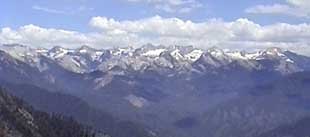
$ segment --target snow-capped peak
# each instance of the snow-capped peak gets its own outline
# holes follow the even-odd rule
[[[44,48],[39,48],[35,50],[37,51],[35,52],[44,54],[48,53],[48,50]]]
[[[216,57],[220,57],[225,56],[225,55],[224,51],[216,47],[212,47],[214,48],[210,48],[206,51],[209,53],[213,56]]]
[[[265,54],[275,56],[284,57],[285,56],[282,49],[274,47],[273,48],[269,48],[264,51],[263,54]]]
[[[78,49],[77,48],[77,52],[81,53],[85,53],[94,52],[97,50],[95,49],[94,49],[88,46],[84,45]]]
[[[185,56],[187,59],[193,62],[197,61],[202,55],[203,54],[203,50],[196,49],[185,55]]]
[[[181,54],[179,49],[176,49],[169,54],[177,60],[179,60],[183,59],[183,55]]]
[[[128,56],[132,56],[134,51],[133,47],[130,47],[126,48],[118,48],[111,50],[112,54],[112,55],[119,56],[123,56],[121,55]]]
[[[160,48],[161,49],[156,49],[147,51],[141,55],[151,57],[156,57],[160,56],[160,54],[168,50],[164,49]]]
[[[0,49],[10,54],[11,56],[30,64],[40,64],[40,57],[45,56],[54,61],[68,70],[80,73],[90,72],[96,70],[101,70],[108,71],[114,68],[118,68],[125,71],[128,70],[142,71],[146,69],[151,69],[160,71],[167,69],[174,69],[177,71],[184,71],[195,69],[195,65],[201,68],[203,64],[208,72],[208,68],[227,66],[232,63],[243,63],[238,65],[254,68],[265,60],[270,60],[275,63],[274,68],[282,68],[278,70],[285,72],[285,66],[290,65],[296,65],[289,68],[298,68],[301,61],[297,56],[297,54],[290,54],[291,52],[284,51],[278,48],[271,48],[251,53],[243,51],[228,51],[217,48],[212,48],[205,50],[197,49],[190,46],[186,47],[176,46],[170,47],[147,45],[140,48],[117,48],[109,50],[99,50],[86,46],[76,49],[68,49],[57,46],[49,50],[42,48],[30,48],[25,46],[13,45],[10,46],[1,44]]]
[[[249,59],[248,56],[247,57],[245,52],[233,51],[235,52],[227,52],[226,54],[233,58],[234,59],[241,59],[245,60]]]
[[[59,46],[57,46],[49,50],[47,54],[48,54],[48,56],[55,59],[63,57],[65,55],[71,51],[71,50],[63,48]]]
[[[63,52],[67,52],[70,50],[60,47],[61,46],[56,46],[54,47],[48,51],[51,52],[60,53]]]
[[[26,58],[31,57],[29,58],[33,57],[33,58],[37,56],[38,56],[37,50],[29,47],[17,44],[12,44],[14,45],[2,45],[0,46],[0,50],[4,51],[8,53],[12,56],[15,57],[15,58],[25,62],[26,61],[25,58],[28,57]]]

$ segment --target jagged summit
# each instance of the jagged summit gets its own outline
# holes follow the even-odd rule
[[[85,45],[82,46],[80,48],[76,49],[76,52],[85,53],[90,52],[94,52],[97,50],[89,46]]]
[[[166,47],[161,45],[157,46],[150,44],[145,45],[139,48],[127,47],[129,48],[99,49],[95,49],[89,46],[84,45],[76,49],[69,49],[58,46],[56,46],[50,49],[36,48],[32,48],[16,44],[12,45],[1,45],[0,50],[4,51],[17,59],[27,63],[37,63],[31,66],[43,66],[39,63],[41,56],[46,57],[63,67],[71,71],[79,73],[85,73],[100,70],[106,72],[112,70],[117,67],[123,70],[133,70],[142,72],[146,69],[161,71],[163,70],[172,69],[175,71],[184,71],[191,72],[199,70],[209,71],[209,68],[217,68],[224,67],[234,62],[239,62],[239,65],[254,70],[264,68],[264,67],[256,68],[256,65],[248,65],[251,64],[259,64],[268,68],[263,60],[271,60],[273,63],[271,68],[281,72],[294,72],[306,69],[300,60],[301,56],[285,50],[274,47],[256,52],[236,51],[229,51],[214,47],[204,50],[196,48],[192,46],[174,46]],[[306,60],[309,58],[302,55],[302,60]]]

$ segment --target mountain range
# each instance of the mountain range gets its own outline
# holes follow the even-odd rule
[[[105,49],[99,50],[86,46],[76,49],[67,49],[57,46],[51,49],[36,48],[32,48],[25,46],[15,44],[17,45],[4,45],[0,46],[0,50],[4,51],[13,57],[36,68],[40,71],[45,71],[49,65],[44,63],[44,60],[52,61],[65,69],[77,73],[90,73],[98,70],[104,72],[124,73],[127,71],[144,72],[142,71],[152,70],[164,73],[203,73],[211,68],[215,69],[227,67],[232,64],[237,65],[249,70],[262,70],[266,69],[272,71],[277,71],[284,74],[307,70],[310,70],[309,57],[298,55],[292,52],[278,48],[268,48],[268,49],[250,53],[243,51],[232,51],[226,50],[224,51],[215,47],[205,50],[195,48],[190,46],[186,47],[178,46],[169,47],[159,46],[154,46],[150,44],[143,46],[140,48],[123,48]]]
[[[118,131],[132,127],[137,127],[125,132],[130,137],[150,136],[167,137],[252,137],[267,134],[278,129],[297,122],[309,116],[310,107],[308,101],[310,96],[308,92],[310,81],[310,57],[297,54],[293,52],[276,48],[270,48],[254,52],[221,50],[217,48],[203,49],[192,47],[172,46],[168,47],[162,46],[154,46],[150,44],[137,48],[96,49],[86,46],[76,49],[68,49],[60,47],[55,47],[50,49],[34,48],[22,45],[0,45],[0,84],[11,90],[14,95],[23,98],[35,107],[44,111],[65,113],[80,121],[106,131],[111,135],[117,137],[124,137],[112,131]],[[113,119],[110,124],[104,125],[93,122],[99,119],[99,115],[105,115],[105,119]],[[54,99],[63,97],[64,102],[57,105],[51,106]],[[72,102],[81,102],[77,104],[65,105],[68,98],[74,98]],[[81,110],[88,110],[88,118],[94,116],[94,119],[83,119],[86,114]],[[77,109],[81,106],[88,106],[83,109]],[[38,99],[45,97],[45,101]]]

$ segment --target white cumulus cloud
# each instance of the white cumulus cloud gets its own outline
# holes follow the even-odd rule
[[[105,17],[94,17],[89,21],[89,25],[95,30],[94,32],[84,33],[74,31],[40,27],[33,25],[29,25],[23,26],[15,30],[10,28],[2,28],[0,34],[0,43],[18,43],[38,47],[50,47],[58,45],[70,48],[75,48],[84,45],[89,45],[98,48],[118,47],[133,46],[137,47],[149,43],[159,45],[179,45],[183,46],[192,45],[201,48],[206,48],[216,46],[221,48],[234,49],[247,49],[249,50],[260,49],[268,47],[279,47],[296,51],[301,53],[310,55],[310,24],[301,24],[293,25],[285,23],[280,23],[269,25],[260,25],[247,19],[239,19],[235,21],[229,22],[214,19],[202,22],[195,22],[188,20],[184,20],[177,18],[165,18],[158,16],[136,20],[127,20],[121,21]]]

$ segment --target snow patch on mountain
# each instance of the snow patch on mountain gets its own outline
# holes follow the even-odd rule
[[[194,50],[189,53],[185,55],[185,59],[186,58],[191,61],[194,62],[198,60],[202,55],[203,54],[203,50],[200,50],[196,49]]]
[[[177,49],[173,51],[169,54],[177,60],[180,60],[184,58],[182,54],[181,54],[179,49]]]
[[[159,55],[165,51],[167,50],[165,49],[156,49],[154,50],[150,50],[142,54],[144,56],[152,57],[156,57],[161,56]]]
[[[148,101],[145,99],[141,97],[136,96],[136,95],[131,94],[127,96],[124,98],[132,104],[130,105],[132,105],[137,108],[141,108],[147,105]]]
[[[44,64],[42,61],[43,58],[47,58],[68,70],[77,73],[87,73],[98,70],[105,72],[111,72],[116,75],[122,75],[134,71],[142,73],[148,70],[156,71],[161,74],[168,73],[182,74],[202,71],[207,72],[211,71],[210,68],[217,68],[224,67],[232,63],[236,63],[240,66],[250,70],[258,70],[262,69],[264,60],[268,60],[275,62],[273,67],[275,71],[286,72],[290,73],[305,69],[301,63],[308,57],[301,57],[302,61],[297,59],[299,59],[297,54],[289,54],[291,53],[278,48],[270,48],[256,52],[250,53],[243,51],[227,51],[215,47],[205,50],[197,49],[190,46],[186,47],[176,46],[167,47],[161,46],[146,45],[140,48],[134,48],[130,47],[126,48],[104,49],[96,49],[86,46],[76,49],[68,49],[57,46],[51,49],[37,48],[32,48],[25,46],[15,44],[17,45],[1,45],[0,49],[15,58],[29,64],[34,67],[37,67],[40,71],[44,71],[48,69],[48,64]]]

